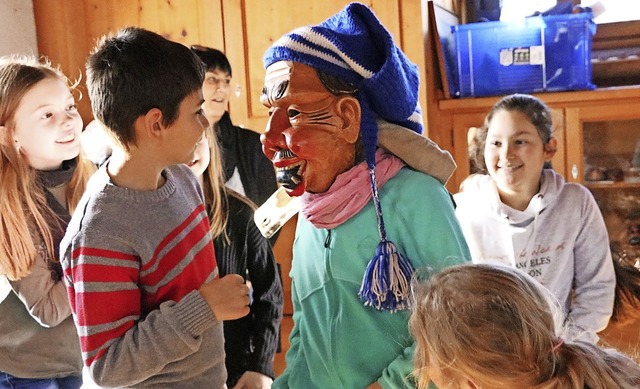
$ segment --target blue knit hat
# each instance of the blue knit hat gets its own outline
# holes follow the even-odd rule
[[[363,140],[366,161],[370,171],[372,195],[376,211],[381,242],[376,251],[376,256],[369,262],[359,294],[364,303],[378,309],[394,311],[407,307],[410,279],[413,269],[409,261],[396,251],[395,245],[387,240],[375,178],[375,153],[378,142],[378,126],[375,120],[380,119],[400,125],[421,134],[423,130],[422,117],[418,102],[419,90],[419,76],[417,68],[395,44],[391,35],[367,6],[359,3],[351,3],[342,10],[317,26],[301,27],[286,34],[276,41],[266,52],[263,59],[265,68],[276,62],[289,61],[302,63],[353,84],[357,89],[356,96],[360,103],[362,112],[360,133]]]

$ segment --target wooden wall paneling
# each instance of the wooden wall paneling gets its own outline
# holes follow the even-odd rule
[[[251,94],[248,79],[248,72],[245,47],[246,33],[243,1],[239,0],[221,0],[222,5],[224,40],[224,49],[233,71],[231,94],[229,100],[229,110],[231,117],[235,124],[251,129],[255,131],[262,132],[266,123],[264,118],[249,122],[249,101]]]
[[[183,0],[179,1],[163,0],[145,0],[140,2],[140,26],[159,33],[167,39],[187,45],[194,43],[201,43],[200,27],[205,23],[210,23],[214,24],[219,21],[213,20],[208,21],[202,20],[202,16],[199,11],[208,8],[203,5],[201,8],[201,0]]]
[[[139,25],[139,14],[140,6],[137,0],[124,2],[116,0],[84,0],[85,16],[87,22],[87,27],[88,39],[92,40],[91,49],[95,46],[96,41],[101,37],[106,34],[112,33],[125,26],[134,26]]]
[[[556,172],[562,175],[567,179],[567,174],[571,173],[566,170],[567,163],[566,158],[567,146],[565,140],[565,131],[566,125],[565,120],[564,109],[560,108],[548,107],[551,109],[553,130],[553,135],[557,140],[557,151],[551,161],[552,166]]]
[[[33,3],[39,54],[48,57],[54,65],[58,65],[63,72],[72,80],[80,79],[84,80],[84,62],[90,46],[86,39],[87,24],[85,18],[82,0],[71,0],[63,2],[55,2],[44,0],[34,0]],[[78,103],[78,109],[85,122],[90,113],[90,108],[82,80],[78,89],[83,97]]]
[[[90,105],[85,86],[84,65],[87,57],[98,39],[104,35],[112,33],[125,26],[138,26],[154,31],[174,41],[188,45],[197,43],[223,49],[224,45],[221,0],[134,0],[130,1],[112,0],[68,0],[61,3],[47,0],[33,0],[39,51],[42,55],[46,55],[72,79],[83,77],[79,89],[83,97],[78,103],[78,109],[86,125],[92,118]]]
[[[158,4],[163,0],[137,0],[139,7],[137,12],[138,22],[138,26],[157,32],[162,34],[160,20],[161,16],[158,9],[162,6]],[[163,36],[168,37],[164,33]]]
[[[221,0],[200,0],[197,5],[198,19],[198,36],[195,41],[187,40],[187,44],[201,44],[210,47],[216,48],[224,52],[226,50],[223,23],[222,5]]]
[[[564,109],[565,123],[565,140],[566,170],[565,180],[568,182],[583,182],[584,172],[582,133],[582,126],[580,116],[581,108],[572,107]]]
[[[423,5],[426,7],[426,1],[416,0],[398,1],[397,6],[399,10],[399,25],[400,36],[395,37],[397,43],[403,50],[409,59],[418,66],[420,79],[419,102],[422,112],[424,128],[424,135],[428,137],[429,133],[430,122],[435,122],[435,116],[431,119],[428,114],[430,110],[435,112],[435,108],[430,108],[427,95],[435,93],[434,88],[429,88],[433,81],[428,73],[432,72],[431,68],[427,65],[427,61],[433,60],[432,56],[427,57],[425,53],[428,48],[426,44],[427,36],[427,27],[426,8],[423,13]],[[432,103],[435,104],[434,98]]]

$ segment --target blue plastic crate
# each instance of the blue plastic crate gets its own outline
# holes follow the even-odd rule
[[[528,93],[547,91],[580,90],[596,88],[591,82],[591,46],[596,27],[591,12],[541,17],[530,17],[518,22],[492,22],[476,23],[453,26],[452,29],[455,40],[458,82],[458,90],[454,94],[461,97],[499,95],[519,92]]]

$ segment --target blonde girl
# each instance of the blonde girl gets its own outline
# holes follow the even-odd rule
[[[614,350],[605,350],[588,342],[567,340],[562,333],[562,315],[553,296],[525,273],[507,266],[487,264],[467,264],[448,268],[428,279],[414,284],[415,303],[410,320],[410,329],[417,342],[415,354],[415,375],[420,389],[426,389],[432,380],[439,389],[494,389],[586,389],[632,389],[640,387],[640,367],[632,360]]]
[[[85,184],[92,170],[92,165],[79,157],[82,120],[76,109],[71,85],[66,77],[47,61],[29,57],[8,56],[0,58],[0,278],[0,361],[0,387],[20,388],[27,385],[31,388],[79,388],[82,365],[78,337],[73,323],[58,257],[58,246],[74,208],[83,192]]]

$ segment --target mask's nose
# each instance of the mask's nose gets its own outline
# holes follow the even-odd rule
[[[266,131],[261,135],[261,139],[264,154],[271,160],[276,151],[286,149],[288,148],[286,141],[285,132],[291,125],[285,109],[277,108],[272,111],[271,115],[266,127]]]

